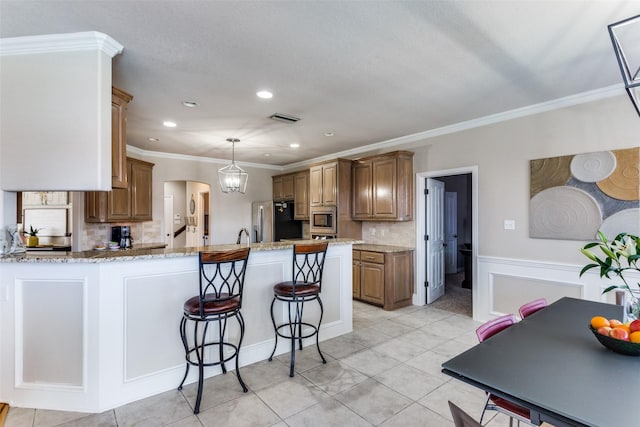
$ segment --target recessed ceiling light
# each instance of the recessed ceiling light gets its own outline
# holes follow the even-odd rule
[[[159,139],[158,138],[150,137],[149,136],[148,141],[153,142],[159,142]]]
[[[174,122],[170,121],[164,121],[163,124],[164,126],[173,128],[177,126],[178,125]]]
[[[186,107],[193,108],[199,106],[199,104],[197,102],[193,101],[183,101],[182,105],[183,104]]]
[[[334,133],[332,132],[326,132],[325,131],[324,136],[329,137],[335,136],[334,135]]]
[[[260,98],[265,99],[270,99],[274,96],[273,95],[271,92],[267,91],[260,91],[255,94]]]
[[[296,143],[291,143],[290,146],[292,148],[299,148],[300,146],[300,144]]]
[[[265,153],[264,155],[265,157],[269,157],[272,155],[269,153]]]

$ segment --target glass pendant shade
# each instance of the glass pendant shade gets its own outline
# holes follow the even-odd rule
[[[243,194],[245,193],[249,174],[235,164],[235,143],[240,141],[238,139],[230,138],[226,140],[232,143],[232,163],[218,170],[218,174],[220,186],[223,193],[230,193],[237,192]]]

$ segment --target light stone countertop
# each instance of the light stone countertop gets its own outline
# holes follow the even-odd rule
[[[0,263],[88,263],[117,262],[148,259],[172,258],[197,255],[201,251],[220,251],[231,250],[246,247],[246,244],[225,244],[223,245],[215,245],[195,247],[188,247],[168,249],[164,248],[136,248],[125,250],[91,250],[79,252],[73,252],[41,251],[22,254],[0,256]],[[289,249],[293,248],[294,242],[270,242],[266,243],[252,243],[248,245],[252,251],[265,251]],[[360,240],[341,238],[329,240],[330,246],[334,245],[357,244],[363,242]],[[320,240],[296,240],[295,243],[316,243]]]
[[[388,253],[394,253],[401,252],[412,251],[415,249],[411,247],[398,246],[375,244],[363,243],[361,244],[354,244],[353,249],[358,250],[375,252]]]

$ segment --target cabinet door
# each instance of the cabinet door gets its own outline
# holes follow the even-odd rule
[[[289,175],[282,178],[282,188],[283,200],[289,201],[294,200],[295,195],[294,184],[294,175]]]
[[[361,262],[354,260],[352,263],[352,291],[354,299],[361,299],[361,292],[360,288],[361,284],[361,279],[360,275],[361,269]]]
[[[332,164],[327,164],[322,166],[322,202],[324,206],[337,206],[337,162]]]
[[[322,189],[323,191],[322,185],[323,171],[322,166],[316,166],[311,168],[310,167],[309,188],[309,198],[310,206],[322,206]]]
[[[385,281],[385,301],[384,310],[392,310],[401,307],[407,306],[412,304],[414,282],[413,269],[413,251],[391,254],[386,257],[385,270],[386,274]]]
[[[396,190],[397,186],[396,181],[397,176],[396,171],[396,158],[386,158],[384,159],[377,159],[372,162],[372,211],[373,217],[383,219],[392,219],[397,217],[397,209]]]
[[[283,178],[281,177],[274,177],[273,180],[272,184],[273,188],[273,201],[283,201]]]
[[[126,114],[128,103],[132,100],[132,96],[116,88],[112,88],[112,103],[111,107],[112,117],[111,123],[112,127],[112,188],[127,188],[128,184],[127,175],[126,146]]]
[[[129,170],[131,185],[131,219],[137,221],[148,221],[152,220],[152,169],[153,165],[145,162],[141,162],[131,161]]]
[[[372,197],[371,191],[372,185],[372,166],[371,162],[363,162],[359,163],[354,163],[352,167],[352,219],[364,220],[369,219],[372,213],[371,201]]]
[[[107,204],[108,208],[107,217],[108,222],[126,221],[130,219],[130,191],[128,188],[124,189],[115,188],[108,192],[108,200]]]
[[[92,223],[99,223],[106,222],[107,218],[107,192],[101,191],[102,192],[95,191],[84,193],[84,208],[85,222]]]
[[[302,173],[299,173],[294,176],[294,220],[309,220],[309,200],[308,196],[309,192],[309,175],[306,171]]]
[[[384,273],[385,269],[384,264],[375,264],[362,261],[360,281],[360,298],[364,301],[380,305],[384,305]]]

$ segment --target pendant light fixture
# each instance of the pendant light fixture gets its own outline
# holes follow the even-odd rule
[[[620,70],[625,84],[625,88],[636,111],[640,116],[640,14],[633,17],[617,22],[608,26],[609,32]]]
[[[235,164],[235,144],[241,140],[234,138],[228,138],[225,140],[232,143],[232,163],[218,170],[218,174],[220,186],[223,193],[229,193],[238,192],[242,194],[245,194],[248,177],[249,174]]]

